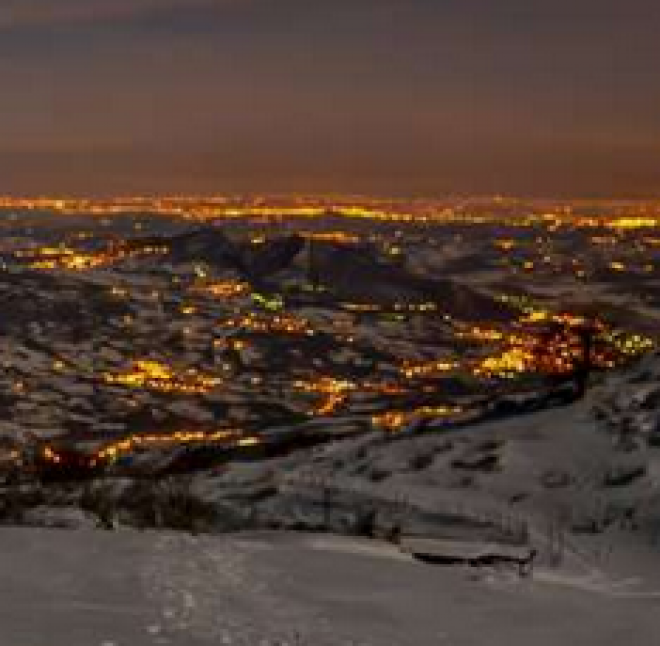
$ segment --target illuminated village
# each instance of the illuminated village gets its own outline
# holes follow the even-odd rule
[[[646,294],[633,302],[619,291],[623,282],[656,281],[660,209],[651,204],[531,204],[502,198],[459,205],[426,202],[405,204],[364,201],[175,198],[103,200],[2,199],[4,298],[13,303],[12,286],[20,280],[40,313],[24,327],[27,304],[18,304],[4,332],[5,389],[12,412],[3,426],[7,452],[19,466],[40,443],[43,456],[58,460],[58,446],[83,451],[96,466],[116,467],[118,453],[124,458],[163,443],[163,426],[171,430],[167,446],[210,443],[231,446],[241,437],[256,443],[267,430],[328,418],[336,430],[346,418],[348,429],[400,432],[419,424],[450,425],[485,414],[494,397],[570,381],[581,357],[580,330],[589,327],[594,335],[588,358],[595,374],[624,365],[655,348],[656,313]],[[70,312],[61,304],[46,306],[60,292],[77,300]],[[59,323],[71,318],[80,331],[67,335]]]

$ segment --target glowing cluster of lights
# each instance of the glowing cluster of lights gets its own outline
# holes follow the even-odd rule
[[[227,448],[244,448],[258,446],[264,442],[260,436],[253,434],[248,434],[235,429],[223,429],[215,431],[178,431],[170,433],[164,433],[134,434],[105,445],[89,455],[83,456],[88,466],[92,468],[107,464],[111,464],[123,456],[131,455],[141,451],[172,447],[191,445],[221,445]],[[63,467],[67,467],[67,453],[60,451],[54,447],[46,445],[41,451],[41,456],[46,462]],[[18,459],[19,453],[15,452]]]
[[[127,243],[112,244],[107,248],[97,252],[84,252],[64,246],[52,247],[44,247],[37,249],[18,251],[14,254],[17,259],[27,262],[29,268],[39,270],[53,270],[57,269],[75,271],[85,271],[114,264],[121,261],[139,257],[165,254],[169,251],[168,247],[161,245],[132,246]]]
[[[494,246],[503,251],[509,251],[516,247],[517,245],[516,241],[511,239],[499,239],[494,241]]]
[[[328,242],[336,244],[354,244],[359,243],[360,237],[355,234],[342,231],[326,231],[322,232],[303,232],[299,235],[308,240],[322,242]]]
[[[294,382],[294,387],[305,392],[320,394],[324,396],[322,401],[313,409],[313,414],[321,416],[335,413],[346,401],[351,391],[356,390],[357,386],[354,382],[347,380],[340,380],[329,377],[322,377],[313,381],[303,381],[301,380]]]
[[[597,330],[603,330],[605,327],[603,323],[597,320],[590,320],[583,316],[569,313],[554,313],[548,310],[542,309],[532,309],[519,319],[522,324],[547,323],[555,324],[569,328],[577,328],[585,326],[590,326]]]
[[[420,377],[429,377],[453,371],[459,369],[461,366],[460,362],[452,361],[451,360],[438,360],[416,364],[406,364],[401,370],[405,377],[409,379]]]
[[[498,331],[498,335],[476,335],[471,338],[479,340],[499,340],[501,350],[478,361],[473,368],[473,374],[480,376],[511,378],[523,373],[560,374],[569,374],[575,370],[576,366],[587,358],[583,356],[585,334],[592,338],[588,360],[594,368],[611,368],[622,362],[640,355],[652,349],[656,343],[648,336],[611,329],[599,320],[591,320],[579,315],[567,313],[554,313],[544,310],[533,310],[520,318],[520,329],[510,332]]]
[[[396,432],[416,421],[427,419],[453,418],[463,413],[463,408],[458,406],[425,406],[407,411],[389,411],[372,416],[372,424],[377,428],[391,432]]]
[[[27,261],[29,268],[39,270],[46,270],[63,269],[75,271],[82,271],[92,269],[103,266],[107,264],[107,260],[104,256],[97,254],[79,252],[65,246],[60,246],[56,247],[45,247],[34,250],[22,251],[15,252],[15,257],[21,260]]]
[[[656,345],[653,339],[640,334],[628,334],[618,331],[607,332],[605,336],[606,341],[612,345],[618,353],[626,357],[635,357],[640,355],[653,349]]]
[[[383,222],[479,225],[493,223],[521,228],[542,227],[553,232],[563,227],[577,229],[594,229],[622,231],[659,228],[660,222],[657,204],[649,203],[627,204],[625,214],[620,208],[613,212],[606,207],[602,213],[592,215],[584,214],[567,204],[543,206],[543,211],[532,208],[521,211],[522,201],[497,196],[482,201],[473,200],[453,205],[432,201],[407,202],[359,197],[352,198],[328,197],[323,198],[294,195],[282,198],[258,196],[246,198],[196,196],[130,197],[103,199],[54,198],[50,197],[30,198],[0,197],[0,209],[44,210],[63,215],[111,216],[125,214],[145,213],[196,220],[233,219],[252,219],[276,223],[288,219],[312,219],[330,217]]]
[[[248,283],[240,281],[230,280],[220,281],[206,283],[194,286],[194,291],[217,298],[228,299],[234,298],[245,295],[250,292],[250,287]]]
[[[274,333],[298,335],[313,335],[314,331],[309,321],[303,318],[296,317],[286,314],[280,314],[272,316],[264,316],[253,313],[249,313],[236,318],[230,318],[222,323],[222,327],[233,329],[241,329],[253,332],[262,333]]]
[[[219,386],[222,382],[221,378],[202,374],[190,368],[179,373],[169,366],[155,361],[142,360],[134,363],[130,369],[122,373],[105,375],[104,380],[109,384],[170,393],[193,394],[203,394],[211,391]]]
[[[502,341],[506,336],[506,331],[497,328],[474,325],[466,328],[459,328],[456,333],[458,338],[470,339],[470,340],[484,343]]]
[[[654,340],[648,336],[611,329],[601,321],[570,313],[558,313],[534,306],[523,300],[523,313],[514,327],[476,325],[470,326],[457,324],[455,333],[457,338],[461,338],[490,348],[485,356],[463,358],[459,360],[445,359],[419,363],[406,362],[399,371],[408,379],[427,379],[451,372],[463,372],[478,377],[511,379],[523,374],[571,374],[583,360],[585,334],[592,337],[590,362],[593,367],[609,368],[642,354],[656,346]]]
[[[630,230],[652,228],[660,227],[660,219],[652,217],[642,217],[633,216],[629,217],[619,217],[607,222],[607,226],[610,228],[620,230]]]
[[[534,371],[536,363],[536,356],[530,347],[512,345],[499,354],[487,357],[480,361],[474,369],[474,374],[478,376],[506,378],[511,378],[519,374]]]
[[[424,313],[429,312],[436,312],[438,309],[437,303],[427,302],[425,303],[412,303],[408,304],[400,303],[394,303],[393,309],[398,312]]]
[[[123,455],[132,454],[139,450],[149,449],[157,447],[199,444],[219,444],[242,447],[255,446],[261,443],[261,439],[255,435],[246,435],[238,430],[225,429],[211,432],[197,431],[179,431],[168,434],[147,434],[141,435],[135,434],[103,447],[94,454],[94,459],[98,461],[112,461]]]

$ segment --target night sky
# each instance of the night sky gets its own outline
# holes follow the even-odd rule
[[[300,192],[364,193],[398,196],[491,193],[549,196],[660,196],[660,1],[654,0],[0,0],[0,193],[41,194]]]

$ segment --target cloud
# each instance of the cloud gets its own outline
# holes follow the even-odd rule
[[[8,30],[26,28],[61,26],[107,21],[128,20],[159,12],[175,9],[183,10],[228,3],[231,0],[0,0],[0,29]]]

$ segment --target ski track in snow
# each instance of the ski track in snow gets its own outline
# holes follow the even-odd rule
[[[238,539],[206,540],[187,535],[165,535],[156,539],[152,556],[143,573],[147,592],[162,609],[162,624],[146,628],[159,644],[179,644],[184,637],[186,646],[201,646],[206,644],[240,646],[376,646],[370,643],[339,634],[336,628],[315,609],[304,605],[298,600],[283,599],[276,594],[277,580],[284,575],[259,564],[259,571],[249,565],[250,555],[262,547]]]

